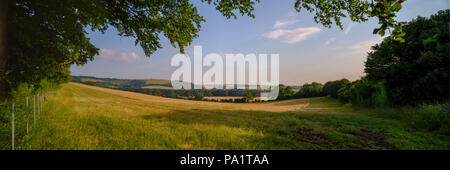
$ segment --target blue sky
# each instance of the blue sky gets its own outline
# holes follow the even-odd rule
[[[263,0],[255,8],[255,19],[245,16],[240,16],[236,19],[226,19],[211,5],[204,3],[195,3],[199,12],[206,20],[203,24],[198,38],[194,40],[192,45],[203,45],[203,55],[214,52],[220,54],[229,53],[241,53],[245,54],[252,53],[278,53],[280,57],[280,83],[291,85],[299,85],[309,82],[315,81],[323,83],[330,80],[345,78],[355,80],[364,75],[363,70],[367,52],[371,46],[381,41],[382,37],[372,34],[373,29],[378,27],[378,19],[371,19],[367,22],[361,23],[353,23],[348,20],[344,20],[344,31],[337,27],[327,28],[314,22],[313,15],[305,11],[298,13],[294,10],[294,0]],[[134,39],[118,36],[116,30],[110,29],[104,34],[96,32],[88,34],[94,45],[101,49],[100,55],[84,66],[78,66],[74,65],[71,67],[72,75],[79,75],[118,78],[155,78],[170,79],[171,74],[177,68],[170,66],[171,57],[179,52],[178,48],[173,48],[165,37],[161,37],[162,48],[149,57],[145,56],[140,46],[135,46]],[[408,0],[403,4],[403,8],[396,18],[401,21],[408,21],[419,16],[429,16],[449,7],[449,0]],[[188,55],[192,50],[192,46],[186,48]]]

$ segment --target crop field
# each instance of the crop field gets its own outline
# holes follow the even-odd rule
[[[175,90],[171,87],[158,85],[151,85],[147,86],[143,86],[142,88],[153,89],[162,89]]]

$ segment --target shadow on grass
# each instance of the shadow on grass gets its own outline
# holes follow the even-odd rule
[[[296,100],[283,101],[276,103],[273,105],[280,106],[285,106],[296,105],[303,104],[307,104],[311,103],[309,101],[309,99],[294,99]]]
[[[148,120],[157,120],[166,121],[175,124],[191,125],[200,124],[204,124],[212,126],[224,126],[236,128],[242,128],[263,133],[265,138],[247,138],[245,139],[263,149],[395,149],[394,145],[389,142],[389,136],[382,130],[374,128],[380,121],[367,124],[367,125],[353,122],[363,119],[369,119],[364,121],[370,122],[370,118],[366,117],[356,117],[353,115],[334,115],[314,114],[295,111],[276,113],[272,112],[258,111],[226,110],[207,110],[195,109],[193,110],[178,110],[163,114],[144,115],[142,118]]]

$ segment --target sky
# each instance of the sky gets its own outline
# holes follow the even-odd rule
[[[336,26],[329,28],[324,27],[320,24],[314,22],[314,15],[306,11],[298,13],[294,9],[295,0],[263,0],[255,6],[255,19],[245,16],[239,16],[235,19],[228,19],[220,14],[213,6],[205,3],[195,3],[199,13],[205,18],[198,36],[186,50],[187,55],[191,55],[194,45],[201,45],[203,49],[203,55],[210,53],[224,54],[229,53],[257,54],[266,53],[279,53],[280,71],[280,83],[291,85],[300,85],[314,81],[322,83],[332,80],[346,78],[352,81],[364,76],[364,62],[370,47],[382,41],[382,37],[372,34],[374,28],[379,28],[378,21],[375,17],[364,23],[354,23],[347,19],[343,20],[344,26],[343,31]],[[88,36],[96,47],[100,49],[100,55],[96,56],[94,60],[82,66],[72,65],[70,69],[74,76],[82,75],[87,76],[134,79],[147,78],[170,79],[173,72],[178,67],[172,67],[170,63],[172,56],[179,53],[179,49],[172,46],[166,37],[161,36],[161,43],[163,48],[159,49],[149,57],[145,56],[141,46],[135,46],[134,38],[120,37],[117,31],[111,27],[105,34],[90,31]],[[408,0],[403,3],[403,8],[397,15],[397,21],[409,21],[419,16],[429,17],[440,10],[449,9],[449,0]],[[202,70],[208,70],[205,66]]]

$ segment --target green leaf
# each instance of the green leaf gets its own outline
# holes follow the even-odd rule
[[[393,11],[399,11],[402,7],[401,3],[398,3],[398,2],[394,4],[391,9]]]

